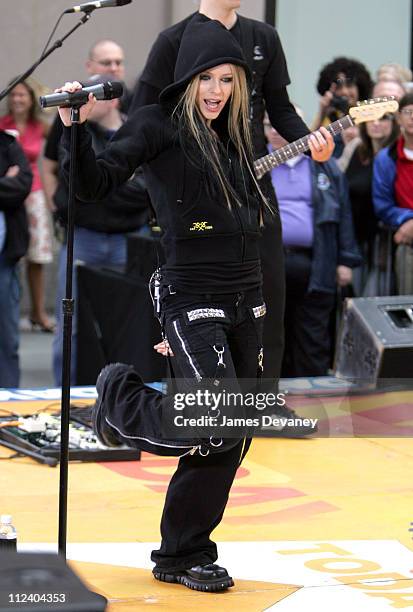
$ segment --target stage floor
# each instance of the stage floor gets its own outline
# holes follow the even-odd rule
[[[143,454],[140,462],[71,463],[69,470],[68,556],[74,568],[91,587],[105,595],[110,601],[109,611],[164,610],[229,610],[293,612],[316,608],[318,612],[381,611],[413,608],[413,520],[413,445],[411,437],[353,437],[349,436],[296,440],[256,439],[237,475],[223,522],[214,533],[220,552],[219,562],[230,570],[237,586],[223,595],[200,594],[176,585],[160,584],[151,578],[149,552],[159,541],[159,523],[165,490],[176,460]],[[19,533],[19,550],[50,550],[56,547],[58,506],[58,469],[39,464],[28,458],[2,459],[0,474],[0,513],[12,514]],[[413,423],[412,395],[397,392],[345,404],[328,399],[338,423],[350,413],[373,411],[383,424],[411,428]],[[55,390],[14,392],[0,391],[0,409],[29,414],[57,401]],[[75,396],[86,402],[93,401],[94,391],[89,388],[74,390]],[[304,416],[317,399],[307,398],[296,403],[297,410]],[[0,446],[0,458],[7,458],[12,452]]]

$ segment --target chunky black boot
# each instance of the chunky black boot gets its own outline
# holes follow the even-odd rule
[[[214,593],[226,590],[228,588],[234,586],[233,580],[228,574],[226,569],[214,564],[208,564],[195,566],[189,569],[171,572],[160,569],[153,569],[153,575],[157,580],[169,583],[179,583],[191,589],[204,592],[212,592]]]
[[[93,430],[101,444],[110,447],[118,447],[124,445],[119,440],[114,429],[105,420],[106,410],[104,404],[104,400],[106,384],[110,376],[116,371],[129,369],[132,367],[125,364],[119,363],[114,363],[106,366],[102,369],[97,379],[96,388],[98,396],[92,410],[92,416]]]

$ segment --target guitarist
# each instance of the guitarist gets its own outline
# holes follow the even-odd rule
[[[321,164],[304,155],[299,155],[272,170],[271,175],[279,203],[283,230],[283,240],[285,256],[286,290],[286,305],[284,321],[286,344],[282,366],[282,377],[326,376],[330,367],[332,342],[330,319],[334,311],[337,286],[344,287],[352,282],[352,269],[361,263],[354,236],[352,215],[347,186],[344,176],[333,159]],[[279,149],[287,144],[266,118],[264,125],[270,148]]]

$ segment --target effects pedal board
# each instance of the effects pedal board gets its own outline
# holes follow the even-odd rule
[[[0,444],[43,463],[53,466],[58,465],[60,454],[60,430],[61,424],[60,413],[50,414],[43,411],[35,414],[23,416],[16,415],[0,416]],[[91,406],[79,407],[71,405],[69,431],[69,461],[92,462],[135,461],[140,459],[140,451],[126,447],[106,447],[99,442],[91,426]]]

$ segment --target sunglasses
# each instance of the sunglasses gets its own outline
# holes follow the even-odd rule
[[[394,119],[394,114],[390,113],[386,113],[378,120],[383,121],[393,121]]]
[[[338,87],[346,86],[350,86],[355,84],[355,79],[351,77],[346,77],[344,78],[338,78],[333,81]]]

